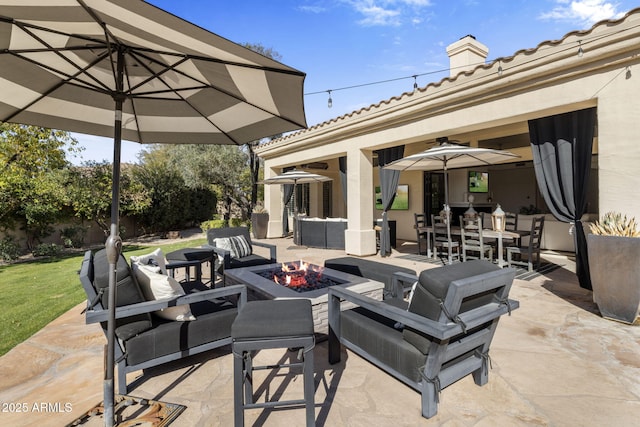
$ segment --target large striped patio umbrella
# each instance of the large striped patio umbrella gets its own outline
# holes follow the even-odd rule
[[[115,293],[115,265],[122,245],[118,235],[119,181],[121,139],[144,143],[241,144],[306,126],[302,95],[305,74],[247,49],[140,0],[0,0],[0,121],[39,126],[114,138],[114,144],[111,234],[107,242],[111,267],[110,279],[107,366],[105,378],[105,409],[113,405],[113,352]],[[112,416],[112,409],[105,420]]]

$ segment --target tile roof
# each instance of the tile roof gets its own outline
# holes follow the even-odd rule
[[[622,17],[618,19],[608,19],[597,22],[591,28],[584,30],[575,30],[566,34],[560,39],[543,41],[533,48],[520,49],[510,56],[497,58],[491,62],[477,66],[470,70],[462,71],[453,77],[446,77],[437,82],[432,82],[423,87],[410,92],[405,92],[398,96],[394,96],[390,98],[371,105],[336,117],[314,125],[308,128],[293,132],[260,145],[261,149],[276,145],[281,142],[290,140],[299,136],[305,134],[324,128],[334,123],[338,123],[366,112],[372,111],[391,104],[396,101],[400,101],[404,98],[414,95],[416,92],[425,93],[431,88],[436,88],[446,83],[452,83],[457,81],[461,77],[467,77],[472,75],[481,69],[491,69],[497,62],[508,63],[520,56],[530,55],[539,51],[546,47],[553,47],[559,45],[571,37],[576,36],[585,36],[593,32],[596,28],[607,25],[616,25],[626,20],[629,16],[640,12],[640,7],[631,10]]]

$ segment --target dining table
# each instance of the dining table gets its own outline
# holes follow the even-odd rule
[[[499,231],[491,229],[483,229],[483,238],[489,238],[497,240],[498,249],[496,255],[496,262],[498,266],[502,268],[505,266],[506,262],[503,257],[503,240],[517,240],[530,234],[529,231],[522,230],[508,231],[510,230]],[[436,258],[435,251],[431,252],[431,235],[433,231],[433,226],[427,226],[425,227],[415,227],[421,233],[426,233],[427,239],[427,256],[430,257]],[[451,226],[451,235],[461,235],[460,228],[459,226]]]

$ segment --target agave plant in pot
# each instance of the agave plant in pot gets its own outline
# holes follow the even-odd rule
[[[251,225],[253,237],[257,239],[262,239],[266,238],[267,234],[269,218],[268,212],[262,204],[258,203],[254,208],[251,215]]]
[[[592,233],[587,235],[588,255],[594,301],[597,305],[603,317],[631,324],[635,322],[640,312],[640,231],[634,217],[630,219],[620,213],[608,212],[600,220],[590,226]]]

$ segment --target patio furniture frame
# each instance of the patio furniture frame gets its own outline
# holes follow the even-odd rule
[[[179,351],[169,352],[134,363],[130,363],[127,351],[127,340],[116,339],[115,354],[115,362],[117,366],[118,393],[124,395],[129,390],[126,380],[126,373],[141,370],[231,344],[231,324],[238,311],[247,301],[246,287],[242,284],[223,288],[194,292],[176,298],[141,302],[118,306],[114,314],[119,327],[129,319],[133,322],[148,318],[152,318],[152,328],[139,334],[157,334],[155,339],[150,339],[155,342],[163,339],[163,331],[167,340],[173,334],[165,326],[177,323],[181,323],[181,347]],[[103,292],[97,292],[94,283],[94,254],[90,251],[86,251],[80,271],[80,280],[87,296],[86,324],[100,323],[106,336],[109,311],[102,303]],[[188,322],[175,322],[160,320],[151,314],[155,311],[184,304],[194,304],[192,308],[199,303],[232,298],[236,301],[237,307],[222,310],[201,315],[196,320]],[[199,321],[203,328],[219,323],[218,327],[210,329],[211,340],[198,345],[184,347],[184,343],[193,339],[189,334],[189,329],[196,327]],[[118,267],[119,291],[123,281],[121,276],[124,264],[137,288],[136,282],[129,266],[121,254]],[[226,330],[220,330],[227,326]]]
[[[489,347],[500,317],[519,307],[519,302],[507,298],[515,275],[515,269],[501,269],[485,260],[475,260],[423,271],[413,296],[414,300],[418,297],[417,309],[407,309],[397,304],[397,300],[385,301],[376,301],[343,289],[333,288],[329,289],[329,363],[334,364],[341,360],[341,344],[420,393],[423,418],[432,418],[437,412],[438,396],[441,390],[471,373],[476,384],[482,387],[488,380],[488,357]],[[341,301],[347,301],[355,305],[355,309],[341,311]],[[405,277],[408,282],[418,277]],[[403,325],[403,331],[398,328],[399,324]]]

